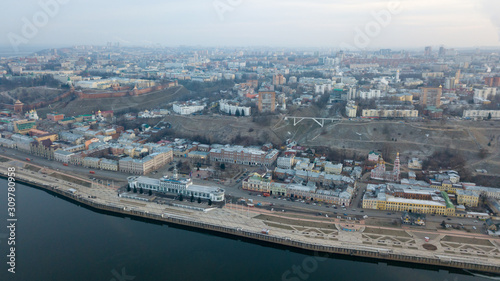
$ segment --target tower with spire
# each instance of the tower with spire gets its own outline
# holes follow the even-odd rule
[[[394,164],[394,168],[392,174],[394,183],[400,181],[400,164],[399,153],[398,151]]]
[[[377,164],[374,169],[371,170],[371,179],[381,180],[385,181],[398,182],[400,181],[400,168],[401,170],[400,164],[399,153],[398,151],[396,159],[394,163],[394,167],[393,171],[387,171],[386,168],[386,164],[381,155],[379,158],[379,160]]]

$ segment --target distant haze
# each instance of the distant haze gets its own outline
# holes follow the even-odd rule
[[[217,46],[272,46],[295,47],[339,47],[346,44],[354,46],[358,30],[364,30],[368,27],[374,28],[365,48],[402,48],[419,47],[428,45],[454,47],[499,46],[500,20],[498,15],[500,4],[498,0],[422,0],[418,1],[328,0],[188,0],[150,1],[114,0],[99,1],[93,0],[58,0],[62,3],[54,6],[57,0],[7,1],[0,12],[1,23],[0,28],[1,34],[0,45],[9,46],[12,38],[22,39],[18,47],[37,46],[56,46],[82,44],[105,44],[109,42],[119,42],[123,45],[156,45],[167,46],[190,45]],[[377,24],[374,14],[386,14],[390,2],[400,3],[399,12],[391,15],[391,20]],[[23,33],[26,23],[23,18],[32,23],[38,15],[39,26],[35,32]],[[41,7],[38,1],[52,4],[48,10]],[[374,25],[380,25],[380,30]]]

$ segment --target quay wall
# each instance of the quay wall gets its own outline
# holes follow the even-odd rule
[[[390,250],[384,251],[364,249],[362,245],[357,246],[329,246],[320,244],[295,241],[288,238],[247,231],[243,229],[223,226],[190,220],[189,219],[174,215],[165,216],[136,210],[130,210],[114,206],[98,203],[90,199],[64,191],[54,187],[37,183],[29,179],[23,178],[17,173],[16,181],[28,184],[60,195],[72,200],[96,209],[116,213],[133,216],[200,229],[202,229],[255,240],[306,250],[324,253],[346,255],[402,262],[425,264],[436,266],[480,271],[500,274],[500,266],[492,264],[475,263],[473,258],[468,257],[461,261],[454,261],[432,256],[420,256],[391,253]],[[1,173],[0,177],[6,178],[6,173]]]

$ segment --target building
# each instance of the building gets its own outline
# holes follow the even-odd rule
[[[206,106],[205,104],[201,104],[194,102],[186,102],[182,103],[174,103],[173,106],[173,111],[178,114],[183,115],[187,115],[192,114],[196,112],[204,110]]]
[[[134,174],[140,174],[144,175],[149,173],[160,168],[169,163],[173,161],[173,150],[169,149],[169,150],[163,152],[159,152],[153,153],[141,159],[135,159],[131,157],[126,157],[119,160],[118,163],[119,171],[122,172]]]
[[[485,84],[490,87],[500,87],[500,76],[495,76],[491,77],[485,77]]]
[[[50,113],[46,115],[47,119],[54,122],[57,122],[64,119],[65,118],[64,114]]]
[[[23,108],[24,104],[19,100],[17,100],[14,104],[14,112],[18,113],[22,113],[23,112]]]
[[[282,85],[286,84],[286,78],[281,74],[275,74],[277,75],[273,75],[273,85]]]
[[[441,105],[442,87],[443,86],[437,87],[439,88],[425,87],[421,88],[422,93],[421,91],[420,104],[423,105],[429,105],[438,107]]]
[[[293,167],[295,160],[294,162],[295,156],[293,155],[289,155],[291,156],[279,157],[277,159],[277,167],[283,169],[290,169]]]
[[[100,166],[100,158],[92,157],[85,157],[84,159],[83,157],[82,166],[89,168],[96,169],[98,169]]]
[[[227,145],[220,148],[212,148],[210,151],[210,160],[212,161],[228,163],[236,164],[240,164],[254,166],[264,166],[268,167],[272,166],[278,157],[279,151],[274,149],[268,151],[264,151],[260,149],[252,148],[248,148],[241,146],[233,146]]]
[[[219,105],[221,111],[228,114],[232,115],[249,116],[251,115],[251,109],[250,107],[240,106],[236,104],[231,103],[225,100],[220,100]]]
[[[497,88],[491,87],[484,87],[486,88],[478,89],[474,89],[474,93],[473,100],[474,98],[474,103],[480,104],[488,101],[488,99],[493,97],[496,96],[497,92]]]
[[[357,114],[357,107],[354,101],[350,100],[347,104],[345,108],[346,116],[350,118],[355,118]]]
[[[324,169],[325,173],[331,174],[335,174],[340,175],[342,172],[343,164],[339,163],[340,164],[334,164],[330,162],[329,162],[325,164]]]
[[[118,161],[109,159],[101,159],[99,165],[99,169],[104,170],[114,171],[118,171]]]
[[[71,156],[75,153],[68,151],[66,151],[62,149],[56,149],[58,150],[54,151],[54,160],[57,161],[65,163],[70,163],[70,160]]]
[[[364,209],[374,209],[398,212],[404,212],[424,214],[455,215],[455,207],[451,202],[446,192],[433,191],[432,189],[426,188],[420,188],[413,187],[404,189],[400,187],[402,185],[384,185],[386,184],[377,185],[369,184],[363,198],[363,202],[362,204]]]
[[[500,110],[464,110],[463,114],[463,118],[470,119],[489,119],[491,115],[491,119],[500,119]]]
[[[178,178],[176,172],[172,178],[164,177],[160,179],[156,179],[139,176],[140,177],[134,176],[128,178],[128,184],[131,189],[138,189],[149,190],[170,195],[183,195],[186,199],[192,196],[204,200],[209,200],[213,202],[224,202],[224,190],[218,187],[194,185],[191,179],[183,178]]]
[[[369,109],[365,109],[363,110],[362,111],[362,117],[365,118],[414,118],[418,117],[418,110],[387,110]]]
[[[380,157],[381,157],[381,153],[375,152],[376,151],[371,151],[368,155],[368,161],[374,162],[378,162]]]
[[[32,129],[36,129],[36,121],[32,120],[17,120],[13,122],[14,133],[15,132],[21,134],[26,134]]]
[[[36,141],[32,142],[30,145],[30,153],[34,155],[39,156],[52,160],[54,159],[54,153],[57,148],[52,142],[49,138],[40,142]]]
[[[258,108],[259,112],[274,112],[275,110],[276,103],[275,96],[276,95],[275,91],[259,91],[258,104]]]
[[[408,168],[414,170],[421,170],[423,162],[417,158],[410,158],[408,162]]]
[[[25,119],[32,120],[39,120],[39,117],[36,111],[36,110],[33,109],[31,110],[30,111],[26,113],[25,117],[27,118]]]
[[[432,54],[432,47],[430,46],[426,46],[424,52],[424,56],[426,57],[430,57]]]
[[[458,190],[456,191],[457,199],[457,204],[466,206],[471,207],[477,207],[478,205],[479,199],[479,195],[472,191],[468,190]]]
[[[271,195],[284,196],[296,199],[324,202],[331,204],[337,204],[341,206],[349,206],[354,192],[354,187],[350,185],[343,189],[327,190],[319,190],[313,182],[306,185],[296,184],[290,184],[273,182],[270,178],[262,177],[261,175],[254,173],[242,182],[242,189],[256,192],[267,193]]]
[[[383,156],[380,156],[379,161],[375,168],[371,170],[371,179],[381,180],[386,181],[396,182],[400,181],[400,164],[399,153],[397,153],[397,155],[396,159],[394,163],[394,167],[393,171],[386,171],[386,166],[385,162],[382,157]]]

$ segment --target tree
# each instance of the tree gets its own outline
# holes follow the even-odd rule
[[[491,113],[489,113],[487,119],[487,120],[491,120],[492,116]]]
[[[144,192],[143,188],[141,186],[140,190],[140,194],[143,194]]]
[[[208,205],[211,206],[212,204],[212,200],[210,198],[208,201]]]
[[[183,196],[184,195],[180,194],[179,199],[179,201],[183,201]]]
[[[133,192],[133,193],[137,193],[137,191],[136,187],[134,187]]]
[[[446,221],[445,223],[444,219],[440,225],[444,228],[446,228]]]
[[[241,109],[241,116],[245,116],[245,114],[243,109]]]
[[[152,196],[152,190],[149,190],[148,194],[149,192],[149,196]]]
[[[224,170],[225,170],[226,166],[225,167],[225,163],[221,163],[220,166],[221,169]]]
[[[199,196],[197,200],[200,205],[201,202],[201,198]]]
[[[191,193],[190,202],[194,202],[194,195],[192,194]]]
[[[127,186],[127,192],[130,192],[131,190],[130,186]]]
[[[235,112],[235,116],[238,117],[241,115],[239,110],[236,110]]]

